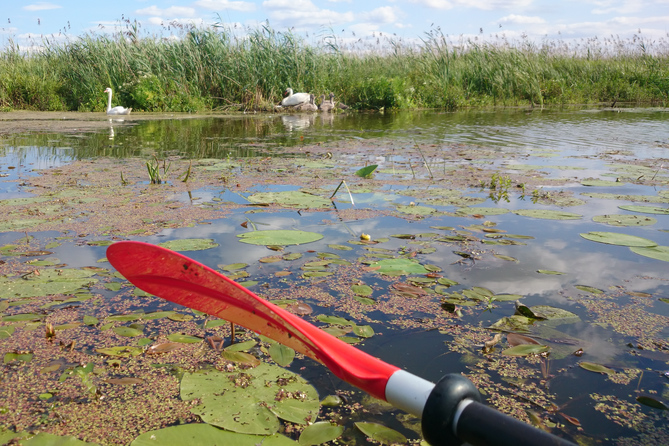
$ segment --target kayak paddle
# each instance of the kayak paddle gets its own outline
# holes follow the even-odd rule
[[[173,302],[223,319],[273,339],[325,365],[338,377],[375,397],[386,401],[396,407],[421,418],[424,439],[432,445],[458,445],[465,441],[478,445],[532,445],[568,445],[572,443],[508,416],[481,403],[481,395],[471,381],[458,374],[447,375],[435,384],[384,362],[325,332],[299,317],[265,300],[214,270],[185,256],[165,248],[141,242],[124,241],[111,244],[107,250],[107,260],[129,281],[146,292]]]

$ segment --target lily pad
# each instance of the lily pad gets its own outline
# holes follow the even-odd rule
[[[195,251],[204,250],[217,247],[219,243],[215,243],[213,239],[180,239],[164,242],[159,244],[159,246],[176,251]]]
[[[657,206],[635,205],[622,205],[618,208],[625,210],[635,212],[655,214],[669,215],[669,208],[664,208]]]
[[[368,437],[383,444],[391,445],[396,443],[405,444],[407,441],[406,437],[402,434],[392,429],[377,423],[365,422],[356,422],[355,426]]]
[[[369,266],[373,268],[379,267],[375,271],[376,273],[392,276],[416,274],[427,274],[428,270],[417,261],[412,259],[400,258],[396,259],[385,259],[374,262]]]
[[[611,369],[599,364],[588,362],[579,362],[578,365],[582,368],[589,371],[597,373],[606,374],[610,374],[615,372]]]
[[[620,186],[624,184],[625,183],[620,182],[604,180],[596,179],[589,179],[585,180],[582,180],[581,183],[584,186],[607,187],[616,186]]]
[[[405,214],[423,216],[428,216],[438,211],[430,207],[417,205],[413,206],[407,205],[399,205],[395,207],[397,211]]]
[[[224,372],[216,371],[185,373],[181,383],[181,398],[185,400],[200,399],[201,404],[193,408],[192,412],[200,417],[206,422],[225,429],[240,433],[270,435],[279,430],[279,418],[298,424],[306,424],[308,420],[317,419],[319,408],[318,392],[298,375],[274,365],[262,363],[257,367],[237,372]]]
[[[279,365],[283,367],[286,367],[291,364],[295,357],[295,351],[291,348],[278,343],[273,343],[270,347],[268,351],[272,359]]]
[[[344,427],[332,424],[328,421],[320,421],[306,427],[301,433],[299,439],[299,444],[305,446],[317,445],[337,439],[344,432]]]
[[[652,397],[648,396],[642,396],[637,397],[636,399],[639,403],[656,409],[665,410],[669,410],[669,407],[662,402]]]
[[[138,347],[126,346],[115,346],[117,347],[100,348],[96,349],[96,352],[109,356],[122,357],[126,357],[137,356],[143,353],[143,349]]]
[[[541,270],[537,270],[538,273],[550,275],[563,275],[566,273],[552,270],[545,270],[539,269]]]
[[[657,223],[655,218],[636,215],[622,214],[609,214],[605,215],[593,216],[593,221],[600,223],[604,223],[613,226],[623,227],[630,226],[648,226]]]
[[[502,351],[502,354],[508,356],[525,356],[534,355],[546,352],[549,350],[549,346],[538,344],[521,344],[509,348]]]
[[[290,245],[299,245],[317,241],[322,239],[323,235],[317,233],[299,230],[262,230],[249,232],[237,235],[241,242],[256,245],[279,245],[283,246]]]
[[[658,244],[650,240],[636,236],[619,233],[611,232],[592,231],[588,233],[581,233],[580,236],[588,240],[606,244],[633,247],[654,247]]]
[[[254,203],[269,203],[294,207],[301,208],[332,208],[332,202],[328,199],[315,195],[299,191],[283,191],[281,192],[266,192],[256,193],[249,196],[248,200]]]
[[[565,211],[553,210],[529,209],[514,210],[513,213],[523,216],[543,219],[560,220],[570,220],[581,219],[582,215]]]
[[[264,446],[296,446],[296,442],[282,435],[276,434],[268,436],[242,434],[221,429],[205,423],[191,423],[178,425],[142,433],[129,446],[179,446],[191,444],[196,445],[219,445],[242,446],[256,446],[260,443]]]
[[[66,268],[68,269],[48,269],[40,270],[39,274],[31,273],[16,279],[11,279],[4,277],[0,277],[0,298],[21,298],[42,296],[60,294],[72,294],[80,288],[96,283],[97,279],[90,278],[96,273],[93,271]]]
[[[167,336],[167,339],[173,342],[184,343],[198,343],[202,341],[203,339],[199,337],[189,335],[181,334],[171,334]]]
[[[482,215],[491,216],[502,215],[508,213],[509,211],[508,209],[492,207],[480,207],[466,207],[457,209],[456,214],[473,215]]]
[[[121,326],[119,327],[115,327],[114,326],[113,331],[120,336],[127,337],[136,337],[142,335],[143,331],[136,328]]]
[[[658,260],[665,261],[669,262],[669,246],[655,246],[653,247],[631,247],[630,250],[635,253],[640,255]]]
[[[351,288],[353,292],[357,295],[365,297],[369,296],[373,294],[373,291],[371,287],[367,285],[352,285]]]
[[[371,165],[364,167],[355,172],[355,176],[356,175],[362,178],[371,178],[371,174],[377,169],[378,165]]]

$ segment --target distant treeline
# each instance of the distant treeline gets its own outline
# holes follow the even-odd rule
[[[437,29],[426,33],[420,45],[408,45],[384,37],[383,45],[340,46],[336,37],[319,47],[309,44],[292,33],[281,33],[266,26],[250,31],[242,38],[223,28],[188,28],[177,38],[140,37],[131,31],[111,36],[88,35],[65,44],[43,41],[43,50],[26,53],[11,42],[0,54],[0,110],[43,110],[104,111],[106,102],[105,87],[114,89],[114,103],[142,111],[268,110],[279,102],[286,87],[319,95],[334,92],[337,98],[355,109],[410,109],[423,108],[454,109],[463,107],[602,103],[607,104],[631,102],[666,106],[669,101],[669,46],[665,41],[653,42],[653,50],[639,37],[623,41],[594,39],[571,46],[561,41],[536,44],[525,41],[510,44],[501,38],[495,43],[472,41],[453,43]]]

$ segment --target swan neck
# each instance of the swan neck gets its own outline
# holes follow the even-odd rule
[[[108,98],[107,111],[109,111],[111,109],[112,97],[112,90],[108,91]]]

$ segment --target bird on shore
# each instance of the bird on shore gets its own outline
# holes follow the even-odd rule
[[[293,93],[292,88],[288,88],[284,93],[284,98],[281,102],[281,106],[295,106],[304,103],[308,103],[310,100],[310,93]]]
[[[321,95],[321,102],[319,106],[318,107],[320,111],[325,112],[329,112],[332,110],[333,106],[332,102],[330,100],[326,101],[325,98],[325,94]]]
[[[297,110],[302,111],[306,111],[310,112],[319,110],[318,109],[318,108],[315,104],[315,98],[313,94],[311,94],[309,100],[309,102],[301,103],[294,107]]]
[[[108,94],[108,100],[106,114],[109,115],[129,115],[133,108],[126,108],[121,106],[117,106],[113,108],[111,107],[112,99],[112,89],[108,87],[103,91]]]
[[[333,109],[336,105],[336,107],[342,110],[345,110],[349,108],[348,106],[340,102],[339,103],[335,103],[334,98],[334,93],[331,92],[329,96],[330,96],[330,104],[331,102]]]

